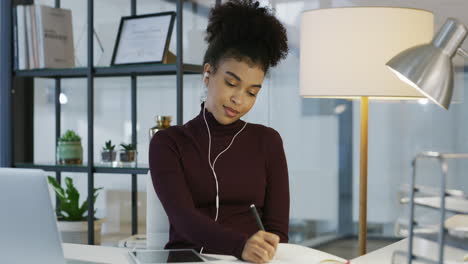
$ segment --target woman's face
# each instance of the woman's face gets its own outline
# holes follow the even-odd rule
[[[226,125],[234,122],[238,120],[247,113],[248,113],[253,106],[260,91],[262,83],[264,79],[264,71],[259,67],[255,66],[251,67],[246,62],[238,61],[234,59],[224,59],[219,65],[215,74],[213,69],[209,63],[204,65],[204,73],[209,71],[209,77],[203,79],[208,88],[206,107],[214,116],[219,123]]]

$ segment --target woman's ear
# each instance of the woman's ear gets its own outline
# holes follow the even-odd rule
[[[211,69],[211,65],[209,63],[205,63],[204,65],[203,74],[203,81],[206,86],[208,86],[208,80],[210,76]]]

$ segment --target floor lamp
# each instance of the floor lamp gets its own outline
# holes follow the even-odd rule
[[[433,35],[433,13],[423,10],[415,9],[384,7],[351,7],[347,8],[336,8],[305,11],[301,17],[300,40],[300,96],[307,98],[328,98],[361,99],[360,169],[359,222],[359,241],[360,255],[366,254],[367,226],[367,201],[368,103],[368,99],[392,99],[397,100],[426,98],[424,94],[398,79],[385,65],[393,56],[410,47],[430,42]]]

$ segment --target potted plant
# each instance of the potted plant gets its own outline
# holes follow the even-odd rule
[[[105,146],[102,149],[101,153],[101,157],[102,163],[107,164],[112,164],[115,162],[116,158],[116,156],[115,145],[112,145],[111,140],[105,142]]]
[[[87,222],[88,218],[87,214],[88,210],[88,200],[86,199],[80,207],[79,202],[80,195],[78,191],[75,187],[71,178],[67,177],[65,179],[66,188],[65,189],[57,182],[55,178],[48,176],[48,182],[53,188],[60,202],[57,206],[57,211],[58,227],[61,233],[62,241],[65,243],[87,244],[87,230],[88,224]],[[95,220],[94,230],[95,244],[100,245],[101,234],[100,236],[103,219],[94,218]],[[101,187],[99,188],[94,188],[93,195],[93,201],[95,202],[98,196],[98,191],[104,188]],[[93,211],[95,215],[97,210]]]
[[[122,147],[120,154],[120,161],[122,164],[123,165],[134,165],[136,160],[136,149],[135,145],[131,144],[123,144],[123,143],[119,145]]]
[[[57,164],[62,165],[82,165],[83,149],[81,143],[81,138],[72,130],[67,130],[58,140],[57,150],[56,155],[56,160]]]

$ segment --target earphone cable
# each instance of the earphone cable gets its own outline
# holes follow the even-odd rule
[[[205,114],[206,104],[206,100],[204,103],[203,114],[203,116],[208,133],[209,140],[208,153],[208,161],[214,177],[216,186],[216,210],[215,221],[216,223],[218,218],[219,212],[219,189],[217,177],[214,167],[219,157],[230,148],[233,143],[235,139],[245,128],[247,124],[247,122],[245,122],[244,126],[235,134],[231,140],[230,144],[222,151],[219,153],[213,162],[213,165],[211,162],[211,134],[208,123],[207,122]],[[200,254],[202,254],[204,247],[202,247],[200,251]]]

